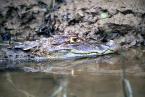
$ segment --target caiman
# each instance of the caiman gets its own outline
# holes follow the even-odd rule
[[[44,58],[45,59],[55,59],[53,60],[62,59],[73,59],[89,57],[94,57],[107,54],[114,53],[119,49],[119,45],[112,40],[111,40],[107,42],[102,44],[85,42],[78,38],[77,37],[69,36],[55,35],[55,36],[48,38],[41,38],[40,40],[32,41],[28,41],[21,43],[16,43],[10,51],[14,50],[17,51],[17,50],[22,51],[21,53],[17,53],[17,58],[13,58],[15,61],[15,59],[19,59],[19,56],[21,56],[20,60],[23,59],[23,58],[24,55],[20,55],[23,54],[22,52],[24,52],[25,56],[26,56],[28,52],[29,56],[34,56],[30,58],[33,58],[40,59],[40,60]]]

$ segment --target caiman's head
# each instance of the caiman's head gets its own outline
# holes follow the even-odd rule
[[[26,42],[20,45],[14,47],[20,48],[24,50],[29,50],[33,52],[34,54],[42,56],[46,56],[51,59],[65,59],[78,58],[89,57],[101,55],[112,53],[116,52],[119,48],[118,44],[111,40],[108,42],[103,44],[89,43],[83,41],[79,38],[75,36],[60,36],[58,35],[51,38],[44,38],[36,41],[32,41]],[[36,51],[38,52],[35,52]]]

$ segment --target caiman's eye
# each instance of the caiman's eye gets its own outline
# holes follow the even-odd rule
[[[78,37],[70,37],[70,43],[76,43],[78,39],[76,38]]]

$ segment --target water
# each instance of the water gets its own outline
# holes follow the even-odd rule
[[[95,58],[91,59],[90,58],[77,60],[56,61],[40,62],[27,62],[22,63],[18,62],[11,62],[1,63],[0,82],[0,97],[124,97],[126,96],[131,97],[129,94],[125,95],[125,91],[126,93],[128,88],[124,88],[123,81],[125,79],[127,79],[130,85],[133,97],[145,97],[145,62],[144,57],[145,59],[145,54],[144,49],[131,49],[126,52],[122,52],[121,54],[117,55],[108,55]]]

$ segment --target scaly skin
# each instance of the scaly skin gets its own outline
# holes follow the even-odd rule
[[[90,43],[92,44],[81,42],[74,42],[71,37],[57,36],[56,37],[50,38],[45,38],[40,40],[34,41],[30,41],[17,45],[14,47],[15,49],[18,48],[24,51],[29,50],[30,50],[32,54],[39,55],[41,57],[45,57],[49,59],[74,59],[88,57],[96,57],[96,56],[108,54],[116,52],[119,48],[119,46],[112,40],[111,40],[105,44],[100,44]],[[71,39],[71,42],[68,40]],[[72,42],[74,43],[71,43]]]
[[[50,59],[70,59],[75,58],[75,59],[79,58],[90,57],[94,57],[107,54],[114,53],[119,49],[119,46],[118,45],[113,42],[115,41],[110,40],[112,41],[110,41],[106,44],[97,45],[95,44],[86,44],[72,45],[68,46],[65,50],[65,47],[58,50],[50,51],[52,52],[48,54],[47,57]]]

